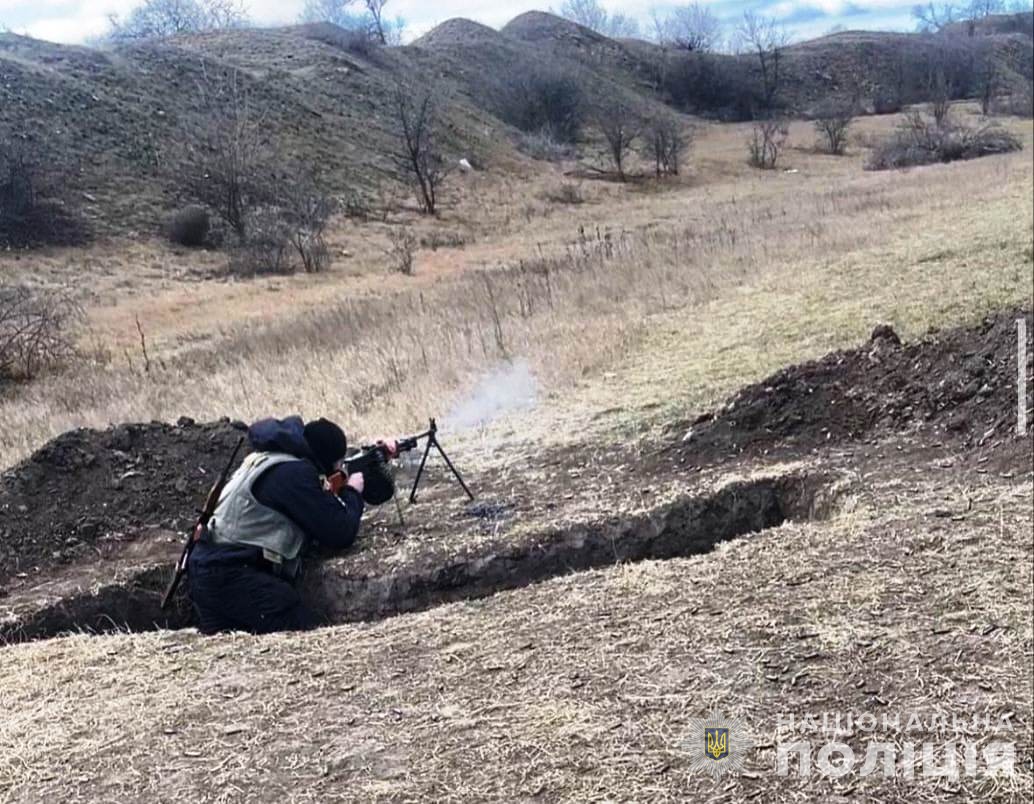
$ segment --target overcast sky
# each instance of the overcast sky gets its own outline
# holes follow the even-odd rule
[[[796,37],[819,35],[838,25],[850,28],[907,30],[913,28],[909,13],[913,0],[739,0],[703,0],[720,17],[735,18],[746,8],[752,8],[785,21]],[[140,0],[0,0],[0,27],[51,41],[77,43],[103,33],[109,13],[124,13]],[[410,34],[419,35],[442,21],[454,17],[470,18],[497,28],[521,12],[534,9],[548,10],[550,5],[559,6],[562,0],[524,2],[520,0],[389,0],[388,9],[406,19]],[[265,26],[296,22],[305,0],[247,0],[246,4],[254,21]],[[651,9],[673,4],[664,0],[602,0],[610,11],[622,12],[647,21]]]

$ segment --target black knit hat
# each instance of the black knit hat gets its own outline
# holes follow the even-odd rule
[[[336,424],[323,418],[305,424],[304,431],[304,437],[320,469],[328,474],[332,472],[336,463],[346,456],[347,448],[347,440],[344,431]]]

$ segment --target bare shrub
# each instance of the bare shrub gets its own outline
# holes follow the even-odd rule
[[[788,135],[788,128],[785,122],[777,117],[756,121],[752,129],[752,134],[748,141],[748,161],[751,166],[761,169],[774,169],[785,145]]]
[[[739,51],[753,53],[756,58],[756,64],[762,107],[766,112],[777,107],[784,79],[783,70],[784,51],[789,41],[789,35],[785,28],[775,19],[747,11],[743,15],[734,35]]]
[[[594,117],[607,145],[607,153],[621,181],[626,181],[625,165],[627,156],[633,144],[639,136],[643,127],[642,118],[631,105],[619,99],[611,103],[599,106]]]
[[[170,241],[175,244],[187,247],[198,248],[206,245],[211,228],[211,222],[208,210],[199,206],[189,206],[174,213],[168,227],[168,236]]]
[[[325,189],[315,170],[302,170],[299,178],[290,182],[281,195],[281,213],[288,230],[288,237],[306,273],[318,273],[325,268],[329,260],[329,252],[325,239],[326,228],[335,209],[335,203]]]
[[[144,0],[123,19],[114,14],[109,16],[110,29],[105,38],[113,42],[124,42],[173,36],[180,34],[245,27],[250,21],[242,3],[232,0]]]
[[[204,115],[199,126],[185,131],[184,170],[176,172],[173,176],[190,196],[216,213],[232,230],[242,244],[248,238],[248,224],[253,208],[270,203],[275,193],[272,168],[273,154],[266,138],[262,117],[253,110],[248,91],[244,86],[239,72],[234,70],[224,75],[209,74],[207,65],[197,87]]]
[[[414,275],[414,259],[417,240],[407,227],[395,227],[389,233],[389,247],[386,251],[390,261],[391,271],[408,276]]]
[[[280,209],[273,207],[259,207],[249,211],[247,224],[249,231],[248,239],[235,245],[230,251],[228,265],[229,271],[233,274],[246,277],[269,274],[290,274],[294,268],[291,258],[293,229],[284,219]]]
[[[584,93],[578,81],[565,72],[564,68],[551,61],[547,61],[527,72],[515,71],[508,74],[496,101],[500,117],[523,132],[541,132],[551,140],[562,143],[575,143],[579,138],[584,118]]]
[[[83,317],[82,309],[68,293],[33,291],[25,287],[0,285],[0,382],[22,379],[32,379],[41,371],[62,362],[73,355],[77,328]]]
[[[992,123],[976,127],[947,122],[940,124],[926,117],[918,110],[907,114],[893,135],[877,145],[866,164],[867,169],[880,170],[948,162],[1014,151],[1022,149],[1022,142],[1008,131]]]
[[[819,137],[819,147],[830,155],[843,155],[848,141],[849,130],[854,118],[854,106],[847,101],[831,101],[819,106],[813,124]]]
[[[653,18],[656,38],[662,44],[681,50],[693,52],[710,52],[718,46],[722,37],[722,22],[707,6],[697,2],[672,7],[666,16],[662,17],[655,12]]]
[[[449,161],[445,157],[441,148],[437,106],[434,88],[426,88],[422,91],[412,91],[400,82],[396,84],[393,95],[395,133],[398,144],[394,155],[397,167],[414,189],[421,211],[431,216],[437,213],[441,186],[448,174]]]
[[[558,162],[576,159],[578,155],[578,151],[573,145],[555,140],[548,131],[537,131],[537,132],[521,134],[517,141],[517,146],[520,151],[535,159],[545,161]]]
[[[68,181],[59,164],[45,144],[31,144],[27,138],[0,139],[0,248],[28,248],[45,245],[75,245],[83,243],[87,238],[86,225],[68,199]]]
[[[655,117],[648,123],[645,134],[650,155],[655,163],[655,176],[672,175],[679,175],[682,158],[691,141],[677,118],[669,114],[663,114]]]
[[[1027,82],[1021,83],[1017,82],[1007,94],[999,95],[994,98],[991,109],[993,114],[1002,115],[1011,115],[1029,119],[1034,117],[1034,84]]]
[[[440,248],[461,248],[465,246],[468,241],[467,237],[464,233],[456,231],[438,231],[437,230],[420,238],[420,245],[425,248],[429,248],[433,251],[437,251]]]
[[[558,187],[549,189],[543,193],[543,198],[548,201],[555,204],[576,205],[582,204],[585,200],[578,185],[568,182],[563,182]]]

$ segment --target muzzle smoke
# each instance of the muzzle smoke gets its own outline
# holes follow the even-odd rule
[[[507,414],[532,408],[536,405],[537,382],[527,362],[522,359],[504,365],[489,373],[480,380],[469,396],[453,407],[447,418],[451,430],[482,427]]]

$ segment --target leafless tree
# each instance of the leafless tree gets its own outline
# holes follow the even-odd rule
[[[912,7],[911,14],[916,22],[916,29],[921,32],[932,33],[939,32],[956,21],[959,15],[958,7],[951,3],[940,3],[928,2],[924,4],[917,4]]]
[[[608,154],[622,182],[626,180],[625,161],[630,148],[642,132],[643,124],[641,116],[630,104],[617,99],[615,102],[598,107],[595,115],[597,124],[606,142]]]
[[[736,32],[739,50],[753,53],[757,59],[763,107],[767,114],[777,105],[782,79],[781,69],[783,57],[783,52],[789,41],[788,32],[774,19],[748,11],[744,13]]]
[[[51,135],[44,129],[40,129],[31,136],[16,135],[0,139],[0,248],[28,248],[43,245],[76,245],[87,239],[85,224],[72,202],[69,190],[69,169],[64,167],[49,139]]]
[[[325,239],[326,228],[335,208],[333,200],[324,187],[318,172],[314,169],[298,171],[299,175],[289,183],[282,194],[281,206],[284,217],[289,226],[288,238],[307,273],[318,273],[325,267],[330,256]]]
[[[565,0],[557,13],[563,17],[606,36],[621,38],[631,38],[639,35],[639,24],[633,17],[619,13],[610,13],[596,0]]]
[[[655,163],[655,171],[657,178],[666,175],[679,175],[682,158],[691,141],[691,137],[684,130],[677,118],[669,114],[660,114],[650,121],[646,129],[649,151]]]
[[[657,38],[660,43],[681,50],[697,52],[710,52],[716,49],[722,37],[722,23],[710,9],[699,2],[676,6],[671,9],[665,17],[654,12],[653,19]]]
[[[978,70],[977,78],[982,114],[987,116],[991,113],[995,98],[998,94],[1000,81],[1000,71],[993,53],[988,53],[984,57]]]
[[[244,27],[248,22],[248,16],[240,0],[145,0],[142,4],[136,7],[123,19],[116,15],[109,16],[110,30],[106,37],[109,41],[118,42],[167,37],[179,34]]]
[[[927,83],[927,90],[930,101],[930,110],[937,125],[942,126],[946,123],[950,111],[953,88],[950,80],[941,66],[936,66],[930,72]]]
[[[194,199],[212,209],[236,234],[240,242],[247,240],[250,211],[270,202],[275,195],[276,188],[271,178],[272,151],[266,139],[262,117],[252,107],[249,93],[236,69],[225,75],[210,75],[206,66],[197,87],[204,116],[198,128],[185,132],[185,172],[177,171],[176,176]]]
[[[22,286],[0,285],[0,385],[6,380],[33,378],[43,369],[70,357],[74,352],[76,328],[83,315],[82,309],[70,294],[63,292],[34,291]]]
[[[394,154],[397,167],[414,188],[420,208],[425,214],[434,215],[438,209],[440,188],[448,173],[448,164],[441,148],[438,115],[434,87],[426,87],[422,90],[412,90],[400,83],[396,84],[393,93],[393,105],[395,134],[398,144]]]
[[[400,17],[392,20],[385,16],[385,8],[390,0],[307,0],[300,17],[301,22],[328,22],[348,30],[362,33],[370,43],[381,45],[393,45],[401,43],[405,25],[404,20]]]
[[[771,117],[755,121],[748,144],[749,164],[760,169],[775,169],[788,135],[788,127],[784,121],[775,117]]]
[[[814,126],[819,136],[821,148],[831,155],[843,155],[847,142],[848,133],[855,114],[855,106],[851,101],[840,99],[828,101],[818,108],[814,122]]]
[[[970,0],[965,9],[965,15],[971,19],[979,19],[993,15],[1005,13],[1006,9],[1006,4],[1005,0]]]

